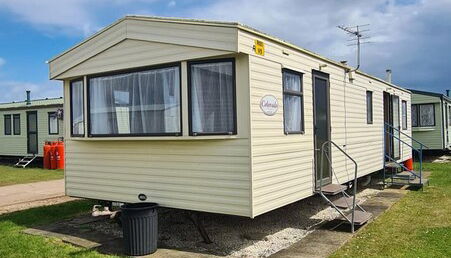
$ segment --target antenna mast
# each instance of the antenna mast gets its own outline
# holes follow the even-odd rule
[[[357,71],[360,67],[360,54],[361,44],[370,43],[369,41],[365,41],[363,40],[371,38],[368,36],[365,36],[361,33],[369,31],[369,29],[360,29],[363,27],[369,26],[369,24],[365,24],[363,25],[359,25],[346,27],[342,25],[337,27],[346,32],[351,38],[351,39],[347,41],[357,41],[354,43],[349,44],[346,46],[357,46],[357,66],[354,70],[348,71],[350,72]]]

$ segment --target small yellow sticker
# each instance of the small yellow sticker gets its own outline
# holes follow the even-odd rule
[[[264,42],[258,40],[254,40],[254,49],[256,54],[259,55],[264,56],[265,54],[265,47]]]

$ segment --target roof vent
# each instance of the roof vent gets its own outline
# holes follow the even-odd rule
[[[31,103],[30,95],[31,91],[29,90],[26,91],[27,96],[26,101],[26,105],[30,105]]]
[[[450,90],[448,90],[450,89],[446,90],[446,95],[447,97],[451,97]]]

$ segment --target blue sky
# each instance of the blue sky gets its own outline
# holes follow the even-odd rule
[[[259,1],[225,0],[212,1],[202,0],[109,0],[58,0],[0,0],[0,102],[23,100],[26,88],[32,90],[33,98],[62,96],[60,81],[48,81],[48,68],[45,61],[127,14],[135,14],[224,20],[241,22],[336,60],[348,60],[351,65],[355,65],[355,50],[351,47],[346,47],[348,37],[335,26],[340,25],[371,24],[369,34],[373,43],[363,46],[361,70],[383,78],[386,68],[393,69],[393,82],[404,87],[440,92],[451,88],[448,76],[451,71],[451,0],[379,0],[365,1],[347,0],[333,1],[297,0]]]

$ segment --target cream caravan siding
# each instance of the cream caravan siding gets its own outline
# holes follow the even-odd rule
[[[171,44],[167,44],[127,39],[67,71],[60,76],[65,78],[82,76],[88,74],[100,73],[106,71],[112,71],[139,67],[177,62],[209,56],[217,56],[227,54],[231,52],[198,48]]]
[[[312,69],[318,70],[320,65],[324,62],[300,52],[285,48],[277,43],[263,39],[240,30],[239,35],[239,50],[250,55],[251,119],[251,134],[252,152],[253,202],[254,216],[314,194],[313,126],[312,79]],[[410,93],[393,87],[360,74],[354,74],[354,81],[350,84],[343,69],[330,63],[321,71],[330,75],[331,139],[339,145],[357,161],[359,165],[358,175],[363,176],[383,168],[383,91],[388,91],[392,94],[399,95],[401,100],[406,100],[410,106]],[[305,134],[299,135],[284,135],[283,123],[282,68],[289,68],[303,73]],[[341,184],[353,178],[353,164],[334,148],[332,156],[332,166]],[[267,94],[273,95],[278,99],[279,107],[278,113],[273,116],[265,116],[259,108],[260,99]],[[373,91],[373,124],[367,124],[366,117],[366,90]],[[258,56],[253,53],[254,39],[263,40],[265,44],[265,56]],[[406,145],[402,147],[402,160],[409,159],[411,155]],[[410,136],[410,109],[408,109],[408,130],[402,131]],[[410,144],[409,140],[405,137],[406,142]]]
[[[431,149],[443,149],[443,139],[442,118],[442,106],[440,98],[436,96],[422,94],[412,93],[412,100],[413,104],[434,104],[435,114],[435,126],[427,127],[412,127],[413,137],[420,142],[424,144]],[[418,144],[414,143],[415,148],[420,146]]]
[[[50,61],[50,78],[62,79],[67,77],[61,74],[84,61],[110,48],[126,39],[147,41],[151,42],[171,44],[189,47],[187,46],[224,51],[236,52],[237,48],[237,28],[225,26],[220,26],[216,27],[190,24],[153,21],[146,19],[126,18],[100,32],[84,42]],[[127,59],[124,57],[118,57],[122,59]],[[193,49],[189,51],[197,51]],[[108,52],[115,52],[113,50]],[[176,61],[184,60],[180,59]]]
[[[203,136],[188,136],[188,110],[186,62],[182,62],[182,96],[183,136],[170,138],[158,137],[108,138],[82,138],[78,139],[69,137],[66,141],[66,194],[72,196],[127,202],[139,202],[138,196],[141,192],[148,196],[148,201],[156,202],[163,206],[177,208],[246,216],[251,217],[250,185],[249,116],[248,59],[246,55],[236,57],[238,128],[238,135],[234,137],[222,137],[222,139],[209,139]],[[69,98],[68,81],[65,82],[66,105]],[[70,112],[67,104],[65,112]],[[66,123],[68,129],[70,124]]]
[[[63,136],[63,121],[59,120],[59,135],[48,135],[48,112],[54,112],[60,107],[47,107],[45,108],[28,109],[12,110],[0,110],[0,155],[23,156],[27,155],[27,120],[26,111],[37,111],[38,123],[38,144],[39,156],[43,156],[43,146],[46,141],[50,141],[57,140],[58,138]],[[12,135],[4,135],[4,115],[8,114],[20,114],[20,135],[14,135],[12,126]],[[13,119],[12,115],[11,117],[12,121]]]

